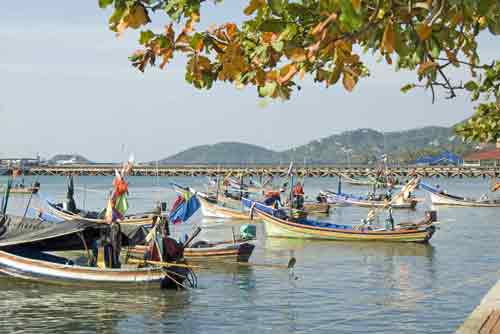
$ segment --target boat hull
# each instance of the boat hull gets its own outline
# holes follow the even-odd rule
[[[59,209],[56,204],[47,202],[47,206],[50,213],[55,216],[64,220],[81,220],[96,223],[107,223],[105,219],[98,219],[88,218],[76,213],[72,213],[65,211]],[[153,224],[155,220],[158,215],[152,213],[147,215],[135,216],[129,216],[122,220],[119,224],[136,225],[148,225]]]
[[[222,206],[214,203],[210,203],[209,201],[199,195],[198,197],[201,205],[201,209],[203,216],[208,217],[214,218],[231,219],[238,219],[249,220],[249,214],[247,211],[234,209]]]
[[[453,206],[474,207],[500,207],[500,202],[491,203],[491,202],[472,201],[460,200],[451,198],[446,196],[442,196],[434,193],[430,193],[431,201],[433,205]]]
[[[266,230],[266,234],[270,237],[297,238],[306,239],[340,240],[345,241],[373,241],[396,242],[428,242],[434,233],[434,228],[403,231],[386,231],[382,232],[372,231],[367,232],[357,231],[346,231],[307,226],[302,224],[279,219],[256,209],[258,215],[264,222]]]
[[[418,202],[417,200],[397,201],[399,202],[390,203],[382,201],[359,200],[352,198],[345,198],[340,196],[334,195],[330,195],[327,197],[330,204],[336,204],[346,206],[354,206],[370,208],[385,208],[390,206],[394,209],[415,209]]]
[[[328,214],[330,210],[330,204],[328,203],[323,203],[305,202],[303,206],[304,206],[304,211],[309,214]]]
[[[180,272],[182,268],[168,268],[168,269],[157,267],[134,269],[103,269],[74,265],[54,263],[46,261],[33,259],[16,255],[2,251],[0,251],[0,272],[9,276],[44,283],[93,287],[118,286],[128,287],[140,285],[159,288],[162,287],[172,287],[178,284],[168,278],[168,272],[175,272],[177,282],[182,283],[183,280]]]
[[[210,244],[206,247],[184,248],[184,258],[188,263],[197,262],[215,261],[216,262],[247,262],[251,256],[254,249],[255,245],[250,242],[245,242],[237,241],[235,242],[229,241]],[[130,254],[134,256],[134,257],[143,258],[147,247],[142,245],[140,246],[136,246],[130,249]]]

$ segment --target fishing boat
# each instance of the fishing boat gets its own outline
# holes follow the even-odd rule
[[[47,209],[49,213],[64,220],[82,220],[97,223],[107,223],[113,217],[106,217],[107,212],[116,211],[112,208],[108,208],[100,212],[96,211],[88,211],[77,208],[73,198],[74,192],[74,186],[73,179],[70,175],[68,179],[68,184],[66,198],[63,202],[56,203],[49,200],[45,200]],[[159,207],[152,211],[148,212],[123,215],[120,219],[120,224],[145,225],[150,225],[158,215],[165,211],[162,203],[161,202]],[[118,178],[127,189],[128,185],[121,178],[116,177],[115,180]],[[126,194],[124,194],[120,197],[126,198]],[[108,199],[108,206],[112,202]],[[129,192],[127,190],[123,192],[125,193]]]
[[[184,258],[188,263],[195,262],[215,261],[226,262],[248,262],[249,258],[250,258],[255,246],[250,240],[241,240],[216,242],[198,241],[189,247],[184,249]],[[130,250],[130,255],[136,257],[141,258],[144,254],[146,250],[146,246],[142,245],[138,245],[131,249]]]
[[[86,221],[71,221],[63,224],[44,221],[39,218],[29,218],[4,215],[0,217],[0,272],[13,277],[45,283],[98,287],[113,286],[121,286],[128,287],[142,285],[153,287],[172,288],[182,286],[184,281],[189,274],[189,268],[184,265],[181,259],[166,264],[143,267],[124,265],[120,268],[112,268],[108,266],[98,267],[91,265],[91,258],[90,245],[101,237],[103,232],[109,229],[110,225],[98,224]],[[135,244],[144,242],[145,235],[140,226],[132,230],[124,226],[120,233],[121,245],[130,247]]]
[[[421,182],[420,184],[420,188],[428,192],[430,195],[431,200],[433,205],[457,206],[470,207],[500,207],[500,199],[490,199],[484,196],[481,198],[471,198],[449,194],[444,190],[437,187],[433,187],[428,184]]]
[[[419,180],[418,178],[414,178],[403,187],[400,192],[388,199],[385,195],[377,195],[371,194],[367,196],[361,196],[343,193],[340,191],[324,190],[320,192],[320,195],[325,196],[328,202],[332,204],[351,206],[355,206],[373,208],[380,208],[391,207],[394,209],[414,209],[418,203],[417,199],[411,197],[411,192],[418,186]]]
[[[243,201],[258,217],[264,221],[267,235],[271,237],[336,240],[351,241],[376,241],[399,242],[429,242],[435,231],[435,224],[436,220],[435,212],[428,212],[425,218],[418,222],[414,222],[394,224],[390,227],[380,228],[376,229],[364,226],[353,226],[336,224],[318,221],[305,218],[299,219],[290,219],[284,210],[276,210],[257,202],[246,199]]]
[[[187,268],[175,266],[170,267],[154,266],[139,268],[138,266],[121,268],[99,268],[80,265],[76,264],[70,259],[60,256],[47,253],[21,253],[19,254],[0,251],[0,272],[6,275],[22,279],[39,282],[54,284],[73,285],[87,287],[91,287],[122,286],[128,288],[135,286],[143,286],[161,288],[176,288],[181,287],[187,274]]]
[[[50,201],[46,200],[46,206],[49,212],[50,213],[64,220],[73,220],[77,219],[97,223],[105,223],[107,222],[102,213],[95,211],[88,211],[77,209],[73,211],[66,210],[64,207],[64,203],[54,203]],[[142,225],[149,225],[153,223],[155,217],[159,215],[159,210],[149,212],[126,215],[123,218],[120,222],[121,224]]]
[[[355,186],[367,186],[379,188],[401,188],[402,186],[398,180],[394,180],[385,178],[381,181],[374,178],[370,177],[366,179],[360,179],[352,177],[346,174],[342,174],[341,177],[343,178],[344,182],[350,185]]]
[[[19,184],[15,184],[11,186],[10,190],[10,194],[25,195],[34,194],[38,193],[38,192],[40,188],[40,183],[36,181],[33,185],[29,186],[25,186],[23,183]],[[4,187],[0,187],[0,191],[5,191]]]
[[[196,193],[201,205],[201,210],[202,214],[206,217],[226,219],[241,219],[245,220],[249,219],[249,212],[242,209],[237,209],[232,207],[226,206],[226,203],[222,202],[222,203],[214,201],[209,198],[211,197],[203,196],[207,194]]]

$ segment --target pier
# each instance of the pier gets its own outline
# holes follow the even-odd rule
[[[177,166],[172,165],[168,166],[135,166],[131,175],[138,176],[215,176],[219,175],[250,176],[287,176],[288,166],[225,166],[203,165]],[[500,167],[432,166],[399,166],[387,168],[389,174],[398,177],[405,177],[415,175],[426,177],[496,177],[500,176]],[[64,176],[72,175],[89,176],[100,176],[113,175],[116,168],[120,168],[120,165],[65,165],[63,166],[33,166],[23,169],[24,175],[41,175]],[[295,166],[294,171],[295,175],[311,177],[336,177],[340,175],[358,176],[363,177],[376,175],[378,169],[374,166],[331,166]]]
[[[454,334],[493,334],[500,333],[500,280],[485,296],[480,303],[457,330]]]

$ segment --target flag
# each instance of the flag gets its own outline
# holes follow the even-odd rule
[[[114,208],[117,211],[123,216],[127,212],[128,208],[128,200],[126,194],[121,194],[123,195],[118,196],[116,200]]]
[[[169,217],[169,221],[173,223],[173,224],[177,224],[186,221],[197,211],[200,206],[200,204],[196,196],[192,195],[187,192],[183,193],[185,194],[180,194],[176,199],[170,211]]]

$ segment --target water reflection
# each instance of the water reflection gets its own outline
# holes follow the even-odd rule
[[[2,312],[0,319],[0,324],[2,331],[11,332],[23,331],[27,329],[31,332],[47,332],[64,333],[78,331],[85,331],[103,333],[114,333],[121,321],[130,317],[147,317],[158,321],[167,317],[169,313],[176,313],[189,306],[191,298],[189,291],[166,291],[137,288],[133,288],[129,290],[95,289],[86,289],[30,283],[14,280],[3,276],[0,280],[0,308]]]

